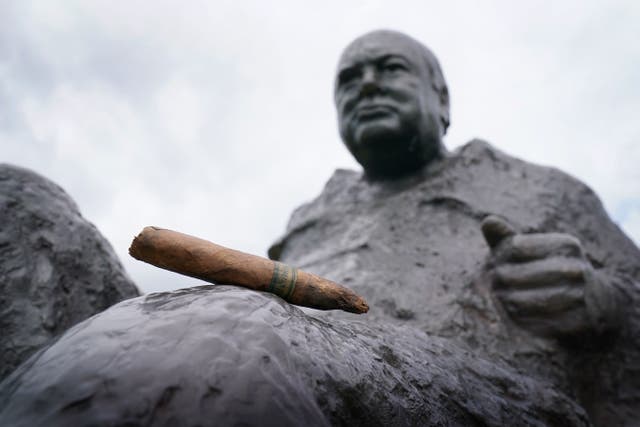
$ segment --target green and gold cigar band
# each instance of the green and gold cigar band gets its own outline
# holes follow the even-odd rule
[[[290,297],[294,290],[298,274],[298,270],[286,264],[274,261],[274,268],[272,277],[270,283],[267,288],[267,291],[275,294],[286,300]]]

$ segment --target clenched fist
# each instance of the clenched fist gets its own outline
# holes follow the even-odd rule
[[[525,234],[517,233],[509,223],[496,216],[489,216],[482,222],[482,232],[492,252],[488,264],[495,295],[514,322],[525,329],[542,336],[560,338],[581,336],[586,332],[601,333],[615,325],[616,305],[614,291],[603,276],[597,273],[587,258],[579,240],[572,235],[561,233],[539,233]]]

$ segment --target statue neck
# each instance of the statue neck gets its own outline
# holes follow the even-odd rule
[[[442,164],[444,159],[448,156],[448,152],[441,141],[432,151],[426,155],[424,160],[413,165],[402,165],[406,167],[396,169],[392,166],[388,168],[379,168],[372,170],[365,170],[363,176],[365,180],[371,183],[377,182],[394,181],[407,181],[420,180],[430,174]]]

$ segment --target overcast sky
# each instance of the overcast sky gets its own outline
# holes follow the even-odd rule
[[[18,1],[0,0],[0,161],[31,168],[62,186],[77,202],[84,216],[96,225],[114,247],[132,278],[146,292],[179,288],[196,282],[133,260],[126,253],[132,237],[148,224],[184,231],[233,248],[261,255],[284,230],[293,208],[315,197],[336,167],[359,168],[339,141],[332,99],[333,74],[340,51],[355,37],[372,29],[389,28],[406,32],[429,46],[439,58],[451,91],[452,124],[445,143],[450,150],[478,136],[504,151],[536,163],[558,167],[586,182],[599,194],[611,216],[636,242],[640,241],[640,1],[322,1]]]

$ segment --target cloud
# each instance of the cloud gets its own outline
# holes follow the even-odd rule
[[[62,185],[78,203],[82,211],[109,239],[137,283],[147,291],[170,289],[194,282],[152,268],[131,259],[126,252],[132,237],[144,226],[154,224],[195,234],[234,248],[260,254],[280,235],[293,208],[316,195],[336,167],[357,167],[339,141],[332,101],[333,71],[342,48],[355,36],[375,28],[396,28],[426,42],[439,56],[452,93],[452,126],[446,142],[451,149],[479,135],[505,151],[536,162],[559,167],[579,177],[599,193],[616,221],[639,243],[640,192],[638,171],[640,126],[636,119],[640,95],[639,7],[633,2],[534,2],[526,4],[501,2],[457,3],[399,1],[391,5],[382,1],[326,2],[321,7],[293,1],[255,2],[188,2],[178,6],[172,2],[21,2],[5,4],[0,19],[0,140],[4,161],[32,168]]]

